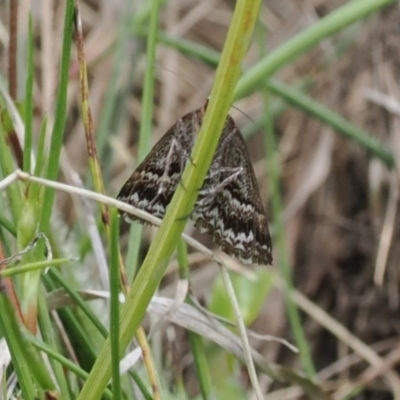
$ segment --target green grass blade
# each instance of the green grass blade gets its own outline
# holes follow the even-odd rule
[[[20,388],[25,399],[34,399],[36,396],[36,391],[29,365],[26,361],[24,356],[25,348],[25,344],[19,327],[15,317],[14,311],[7,297],[2,293],[0,293],[0,326],[2,333],[6,339],[8,347],[10,351],[13,365],[17,375]]]
[[[234,96],[236,100],[243,98],[255,90],[273,74],[285,65],[292,61],[297,57],[302,55],[308,50],[328,37],[383,7],[387,6],[396,2],[396,0],[354,0],[347,3],[338,9],[330,13],[319,21],[294,37],[285,44],[281,46],[251,68],[242,76],[236,88]]]
[[[130,59],[131,67],[127,78],[128,82],[137,64],[136,54],[136,49],[132,56],[130,49],[133,40],[131,28],[137,14],[135,11],[136,4],[129,0],[124,0],[122,7],[124,7],[124,15],[119,24],[117,37],[112,57],[112,69],[102,109],[99,115],[99,120],[97,125],[96,140],[98,154],[103,166],[103,174],[106,178],[110,176],[112,167],[112,158],[107,150],[109,149],[108,142],[110,138],[110,131],[118,132],[123,123],[126,118],[126,108],[124,105],[128,100],[129,87],[122,91],[121,97],[121,75],[125,75],[126,71],[126,65],[125,60]],[[142,9],[152,4],[148,2],[142,5]]]
[[[278,155],[276,151],[276,145],[273,126],[274,122],[272,113],[268,105],[269,99],[266,95],[266,113],[271,117],[266,119],[265,129],[266,135],[265,145],[267,158],[268,180],[271,194],[270,198],[271,202],[273,220],[273,224],[275,229],[275,243],[279,257],[279,267],[284,280],[286,284],[285,289],[285,296],[288,314],[289,319],[296,346],[298,347],[302,364],[309,379],[313,381],[315,377],[315,370],[307,341],[302,326],[298,309],[291,297],[291,293],[293,289],[293,281],[285,234],[285,228],[283,218],[283,205],[280,191],[279,168],[279,164]]]
[[[24,273],[35,271],[49,267],[54,266],[59,266],[72,261],[67,258],[61,258],[63,259],[58,259],[38,261],[21,265],[15,267],[11,267],[0,271],[0,277],[9,277]]]
[[[14,170],[14,165],[12,157],[12,152],[11,148],[8,143],[6,135],[7,135],[2,121],[0,121],[0,167],[1,167],[3,176],[7,176],[11,174]],[[18,223],[22,207],[23,192],[20,188],[20,183],[14,183],[16,184],[9,185],[6,190],[11,213],[15,226]],[[3,119],[6,115],[6,111],[0,107],[0,114]]]
[[[188,335],[190,347],[193,357],[198,382],[203,400],[209,399],[213,391],[211,377],[207,361],[207,357],[202,337],[198,334],[188,330]],[[179,266],[179,275],[181,280],[185,279],[189,279],[190,269],[187,253],[187,244],[180,238],[177,248],[177,258]],[[193,305],[189,296],[186,296],[186,303]]]
[[[5,331],[5,336],[11,351],[13,363],[15,362],[20,363],[20,359],[16,360],[16,357],[22,354],[23,360],[27,365],[29,369],[29,373],[41,389],[53,391],[56,389],[53,381],[45,365],[41,361],[33,348],[26,339],[25,333],[27,332],[20,326],[16,318],[15,312],[7,297],[2,294],[1,293],[0,298],[2,308],[0,324]]]
[[[334,128],[337,132],[359,144],[366,150],[383,161],[389,167],[393,167],[395,163],[394,156],[390,150],[385,147],[375,138],[367,134],[365,131],[354,125],[336,113],[324,106],[319,102],[313,100],[299,91],[283,83],[276,80],[271,80],[267,85],[270,91],[281,96],[287,101],[330,126]]]
[[[2,225],[11,235],[15,237],[17,232],[15,227],[12,221],[8,220],[6,216],[4,214],[0,213],[0,225]],[[4,208],[2,204],[0,204],[0,209],[5,210],[5,206]]]
[[[143,90],[141,119],[140,122],[139,142],[138,155],[138,162],[141,162],[147,154],[150,149],[150,143],[151,139],[154,102],[154,86],[156,62],[156,50],[159,15],[161,0],[154,0],[150,18],[149,29],[149,33],[147,38],[146,65]]]
[[[112,387],[114,399],[117,400],[121,399],[121,385],[119,364],[120,360],[119,341],[119,291],[119,221],[117,209],[111,207],[110,212],[111,223],[110,258],[110,332],[111,352],[112,374]]]
[[[66,113],[69,73],[70,57],[73,32],[73,24],[74,4],[74,0],[67,0],[65,4],[65,13],[63,41],[60,74],[56,106],[55,121],[52,133],[50,145],[50,150],[46,174],[47,179],[56,180],[58,174],[59,160],[61,151],[66,120]],[[48,229],[54,201],[54,190],[46,187],[44,191],[39,228],[41,232],[46,232]]]
[[[158,35],[158,41],[163,44],[174,48],[184,55],[200,59],[207,64],[212,67],[216,67],[218,65],[220,58],[220,53],[214,50],[207,46],[196,43],[186,39],[176,37],[172,37],[167,34],[160,32]]]

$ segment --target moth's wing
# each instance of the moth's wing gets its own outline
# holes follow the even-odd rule
[[[186,115],[175,124],[169,130],[156,144],[144,160],[131,175],[119,192],[116,199],[126,202],[159,218],[163,218],[167,207],[170,202],[180,180],[186,161],[187,156],[190,152],[193,140],[193,113]],[[174,146],[170,152],[174,139],[179,141],[180,147]],[[170,165],[166,176],[163,175],[166,171],[168,157],[170,157]],[[163,182],[163,190],[161,194],[159,191],[163,176],[167,178]],[[125,215],[128,219],[135,220],[136,218],[130,215]]]
[[[229,117],[226,124],[214,159],[218,159],[219,166],[214,164],[214,168],[243,168],[242,172],[231,182],[225,185],[205,207],[198,207],[193,214],[195,225],[201,232],[206,232],[212,235],[214,242],[226,253],[238,259],[245,264],[256,264],[267,265],[272,263],[272,246],[266,217],[256,179],[245,143],[232,118]],[[208,190],[223,182],[229,175],[229,171],[217,175],[210,179],[210,172],[201,191],[206,194]],[[216,171],[211,170],[215,175]]]

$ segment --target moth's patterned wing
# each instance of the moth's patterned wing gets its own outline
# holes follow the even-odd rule
[[[228,117],[213,163],[202,188],[192,218],[200,232],[211,234],[214,242],[226,253],[238,259],[245,264],[256,264],[267,265],[272,263],[272,246],[267,221],[253,168],[247,150],[246,145],[232,118]],[[230,182],[223,186],[222,182],[229,177],[229,170],[234,170],[242,167],[242,172]],[[222,184],[223,188],[215,194],[213,200],[202,205],[202,200],[216,187]]]
[[[186,163],[189,157],[194,140],[194,135],[198,132],[202,110],[200,109],[186,115],[177,121],[161,139],[156,144],[148,155],[132,174],[121,189],[116,199],[126,202],[159,218],[163,218],[167,207],[170,202],[180,180]],[[131,215],[123,214],[127,220],[136,220],[143,223],[143,220],[138,219]],[[162,191],[159,190],[162,184]]]
[[[255,176],[245,143],[232,118],[228,117],[214,158],[191,216],[199,230],[211,234],[215,243],[228,254],[237,258],[245,264],[272,264],[271,242],[267,222]],[[154,147],[147,157],[136,169],[122,188],[117,198],[159,217],[163,218],[179,182],[194,143],[194,139],[200,128],[206,106],[184,116],[166,133]],[[128,216],[132,221],[136,217]]]

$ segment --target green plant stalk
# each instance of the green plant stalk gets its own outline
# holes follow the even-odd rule
[[[218,65],[220,58],[220,53],[214,50],[207,46],[196,43],[186,39],[176,37],[172,37],[160,31],[157,37],[159,42],[165,45],[167,45],[178,50],[183,54],[191,57],[195,57],[200,59],[207,64],[212,67],[216,67]]]
[[[217,146],[233,97],[233,92],[241,71],[241,64],[249,45],[260,3],[260,0],[237,0],[232,22],[228,34],[207,109],[191,157],[194,163],[187,163],[182,179],[184,188],[180,184],[168,208],[163,222],[150,248],[146,258],[134,282],[126,302],[121,311],[121,325],[120,348],[123,352],[143,318],[147,307],[160,282],[179,239],[185,225],[184,217],[189,215],[194,206],[198,192],[198,188],[201,187]],[[90,397],[94,400],[99,399],[110,377],[111,372],[110,361],[110,344],[107,340],[78,398],[80,400]]]
[[[210,372],[208,367],[207,358],[202,337],[194,332],[188,331],[189,342],[195,366],[197,379],[199,384],[200,390],[203,400],[206,400],[210,398],[213,392]],[[179,276],[182,281],[184,279],[189,280],[190,268],[187,253],[187,247],[185,242],[181,239],[179,239],[177,247],[177,258],[179,266]],[[189,304],[194,305],[187,294],[185,301]]]
[[[264,129],[267,117],[270,117],[263,114],[259,116],[253,121],[250,122],[241,128],[241,133],[244,139],[247,140],[259,133]],[[285,112],[288,108],[287,101],[286,103],[282,97],[276,101],[271,101],[271,114],[274,120],[278,119],[284,111]]]
[[[142,395],[145,400],[154,400],[153,397],[148,390],[148,389],[147,385],[143,382],[142,378],[140,377],[138,372],[132,369],[127,373],[133,378]]]
[[[154,104],[154,87],[155,77],[156,55],[156,51],[158,27],[159,16],[161,0],[153,0],[149,26],[149,31],[147,39],[146,62],[146,67],[144,80],[140,126],[138,150],[138,162],[141,162],[149,151],[151,139]]]
[[[33,80],[34,73],[33,50],[33,37],[32,18],[31,13],[29,13],[28,22],[28,37],[27,46],[28,50],[27,63],[27,75],[25,91],[25,135],[23,157],[23,170],[31,174],[31,165],[32,143],[33,100]]]
[[[0,271],[0,277],[9,277],[24,273],[29,272],[40,270],[49,267],[59,266],[72,261],[68,258],[63,258],[61,259],[46,260],[29,263],[26,264],[8,268]]]
[[[383,7],[387,6],[396,2],[396,0],[354,0],[347,3],[338,9],[332,12],[307,29],[297,35],[274,51],[273,51],[261,61],[246,71],[240,80],[236,88],[234,97],[237,101],[259,88],[259,85],[267,80],[272,75],[284,66],[313,47],[328,37]]]
[[[110,212],[111,225],[110,230],[111,239],[110,244],[110,333],[111,353],[112,375],[112,386],[113,396],[115,400],[122,399],[119,361],[120,363],[119,338],[119,293],[120,289],[119,284],[119,221],[117,209],[111,207]]]
[[[196,373],[201,394],[203,400],[211,399],[213,393],[211,376],[210,375],[209,366],[207,362],[207,356],[205,350],[203,339],[200,335],[192,331],[188,331],[189,342],[194,361]]]
[[[46,177],[51,180],[56,180],[58,173],[59,161],[63,140],[66,118],[67,95],[68,89],[69,70],[71,47],[73,32],[73,24],[74,4],[74,0],[67,0],[65,4],[65,14],[62,53],[61,57],[60,78],[58,88],[55,117],[55,121],[50,142],[50,149],[46,174]],[[48,232],[54,199],[54,189],[45,187],[41,209],[39,229],[42,232]]]
[[[187,251],[187,246],[183,239],[179,239],[177,246],[177,253],[176,255],[179,269],[178,270],[180,280],[188,280],[190,276],[190,268]]]
[[[156,51],[158,27],[159,15],[161,4],[161,0],[153,0],[150,17],[147,41],[146,60],[146,64],[143,91],[138,150],[137,158],[139,163],[142,161],[150,150],[154,104],[154,88],[156,60]],[[127,270],[129,282],[131,282],[137,271],[139,250],[141,242],[141,237],[143,229],[143,225],[135,223],[131,225],[130,230],[127,257]]]
[[[268,106],[269,100],[268,96],[265,92],[265,97],[266,113],[271,117],[266,119],[265,129],[266,133],[266,151],[268,171],[268,178],[271,196],[271,204],[272,208],[273,224],[275,228],[275,244],[277,245],[279,257],[279,268],[285,282],[285,296],[288,316],[297,348],[298,346],[300,359],[308,378],[313,382],[315,378],[315,370],[311,356],[310,351],[301,323],[299,312],[291,296],[293,289],[293,281],[290,263],[289,261],[285,235],[285,228],[283,218],[283,209],[279,181],[279,163],[275,140],[272,115]]]
[[[14,315],[14,311],[7,297],[2,292],[0,295],[0,324],[1,330],[7,342],[8,347],[10,351],[13,365],[18,378],[18,382],[22,392],[23,398],[28,399],[34,399],[36,396],[36,391],[29,365],[26,361],[24,356],[25,346],[20,329]]]
[[[138,26],[146,25],[148,20],[151,16],[151,14],[153,10],[153,3],[151,2],[145,2],[140,9],[139,11],[134,14],[133,19],[131,23],[131,25],[133,28],[133,33],[135,34]],[[168,0],[159,0],[161,6],[162,6],[168,2]]]
[[[10,235],[5,235],[4,231],[1,228],[0,231],[0,257],[3,258],[5,254],[12,254],[12,249],[14,249],[14,241],[8,236]],[[13,241],[13,245],[10,244],[11,240]],[[0,205],[1,207],[1,203],[0,201]],[[0,267],[0,269],[2,268],[4,267]]]
[[[138,223],[131,223],[129,232],[128,245],[126,259],[125,264],[126,262],[127,270],[128,282],[132,282],[136,273],[138,269],[139,255],[141,242],[141,238],[143,230],[143,225]]]
[[[11,235],[15,237],[16,235],[16,229],[13,223],[7,219],[4,215],[0,213],[0,225],[2,225]],[[1,207],[3,207],[0,203],[0,206],[3,210],[6,209]]]
[[[391,151],[384,146],[382,146],[378,140],[371,136],[361,129],[349,122],[338,114],[333,112],[319,102],[315,101],[298,91],[283,83],[276,80],[270,80],[267,86],[271,92],[277,94],[292,104],[332,127],[339,133],[345,137],[350,139],[359,144],[366,150],[376,157],[380,159],[390,168],[394,167],[395,163],[394,157]]]
[[[40,290],[39,297],[38,305],[39,313],[39,319],[40,331],[42,335],[44,341],[48,343],[53,349],[57,349],[57,342],[54,336],[54,332],[53,327],[51,323],[49,312],[46,304],[44,295],[42,290]],[[65,375],[61,365],[57,362],[50,358],[50,362],[52,366],[53,371],[58,383],[60,390],[60,398],[67,400],[70,399],[70,393]]]
[[[10,147],[6,138],[6,132],[2,121],[0,121],[0,166],[2,170],[3,176],[7,176],[11,174],[14,170],[14,165],[12,157],[12,152]],[[12,184],[14,185],[9,185],[6,190],[11,213],[15,227],[17,225],[23,205],[22,200],[24,197],[19,183]],[[5,116],[5,109],[0,108],[0,115]]]

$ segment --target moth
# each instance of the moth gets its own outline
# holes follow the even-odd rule
[[[214,242],[227,254],[236,258],[244,264],[253,264],[268,265],[272,263],[272,247],[267,220],[255,175],[244,140],[232,117],[228,116],[216,151],[190,218],[199,232],[210,234]],[[201,127],[207,104],[189,113],[179,119],[155,145],[144,160],[131,175],[121,189],[116,198],[162,219],[182,176],[186,163],[191,161],[190,154],[197,134]],[[129,221],[138,219],[134,216],[123,214]]]

